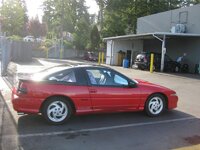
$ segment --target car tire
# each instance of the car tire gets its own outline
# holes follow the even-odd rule
[[[165,107],[166,105],[164,96],[160,94],[154,94],[148,98],[145,105],[145,110],[147,115],[151,117],[155,117],[160,115],[165,109]]]
[[[42,109],[42,114],[45,119],[51,124],[55,125],[59,125],[65,123],[71,117],[72,113],[72,108],[70,103],[65,98],[61,97],[52,97],[44,103],[44,105]]]

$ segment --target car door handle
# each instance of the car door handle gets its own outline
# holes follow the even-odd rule
[[[89,92],[92,93],[97,93],[97,90],[93,89],[90,89]]]

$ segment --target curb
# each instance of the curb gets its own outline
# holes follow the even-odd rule
[[[13,108],[11,107],[13,106],[8,104],[10,103],[11,105],[11,100],[10,97],[8,101],[8,93],[11,97],[11,87],[9,87],[8,83],[10,82],[8,81],[4,81],[7,79],[5,79],[1,77],[0,76],[0,80],[2,84],[1,85],[3,84],[3,89],[2,91],[2,86],[0,86],[1,90],[0,88],[0,97],[2,98],[4,107],[4,110],[7,109],[9,114],[10,115],[13,122],[15,126],[16,127],[17,127],[17,123],[15,119],[15,116],[18,116],[16,112],[14,110],[12,111]]]

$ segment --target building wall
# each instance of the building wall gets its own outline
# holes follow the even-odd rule
[[[185,53],[187,54],[186,59],[186,63],[190,64],[189,65],[189,71],[192,73],[194,73],[195,69],[195,64],[198,64],[200,60],[200,38],[176,38],[172,39],[167,39],[166,42],[166,47],[167,49],[166,54],[172,58],[174,60],[176,60],[178,57],[183,55],[183,53]],[[161,43],[159,40],[155,39],[156,40],[144,40],[144,51],[154,52],[158,52],[161,53]]]
[[[143,41],[141,40],[112,40],[114,41],[109,40],[108,42],[107,40],[107,44],[106,59],[106,64],[117,65],[118,63],[118,52],[121,51],[126,53],[128,49],[132,51],[132,56],[136,55],[136,52],[141,51],[143,51]]]
[[[113,58],[112,65],[117,65],[118,63],[118,52],[121,51],[125,52],[126,54],[127,50],[132,50],[132,41],[128,40],[114,40],[113,50],[112,53],[113,51],[112,56]]]
[[[200,34],[200,16],[199,18],[200,10],[200,4],[194,6],[183,8],[173,10],[147,16],[139,18],[138,17],[137,24],[137,34],[145,33],[160,32],[170,32],[172,26],[176,25],[177,24],[185,24],[186,26],[186,31],[187,33],[191,33]]]

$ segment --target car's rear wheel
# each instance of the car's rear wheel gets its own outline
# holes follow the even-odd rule
[[[46,101],[45,103],[42,110],[42,114],[47,121],[52,124],[56,125],[65,123],[71,116],[72,114],[72,108],[69,102],[67,101],[62,97],[53,97]]]
[[[159,94],[155,94],[151,96],[150,96],[147,101],[145,106],[145,110],[148,116],[154,117],[158,116],[164,111],[166,103],[165,104],[165,99],[163,95]]]

